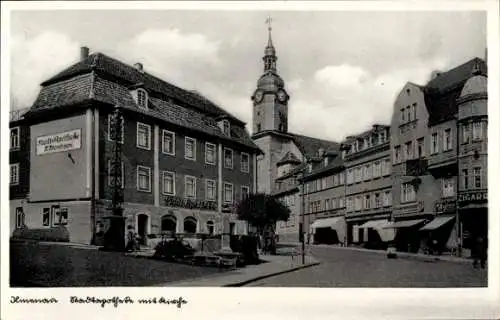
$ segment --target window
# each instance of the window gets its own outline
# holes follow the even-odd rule
[[[19,163],[14,163],[16,164],[10,164],[10,185],[15,185],[19,184]]]
[[[395,146],[394,149],[394,163],[396,163],[396,164],[401,162],[401,147],[399,146]]]
[[[365,165],[364,168],[364,180],[370,180],[372,177],[372,172],[371,167],[372,169],[371,165]]]
[[[114,182],[115,176],[114,168],[111,160],[108,160],[108,186],[114,186]],[[118,178],[120,181],[121,179],[121,188],[124,188],[124,182],[125,178],[124,171],[124,164],[125,163],[121,162],[120,171]]]
[[[164,130],[162,132],[162,152],[166,154],[173,155],[175,155],[175,133],[170,131]]]
[[[454,190],[454,178],[447,178],[442,180],[443,182],[442,191],[443,189],[443,197],[452,197],[455,195]]]
[[[478,121],[480,122],[473,122],[473,132],[472,136],[473,140],[481,140],[483,135],[482,128],[482,122]]]
[[[348,169],[347,172],[347,184],[352,184],[353,182],[353,169]]]
[[[325,199],[325,210],[329,210],[330,208],[330,201],[329,199]],[[333,205],[332,208],[333,210]]]
[[[322,178],[321,181],[321,185],[323,190],[327,188],[327,178]]]
[[[399,111],[401,111],[401,121],[404,122],[405,122],[405,109],[403,108]]]
[[[241,199],[246,199],[248,197],[250,190],[251,189],[247,186],[241,186]],[[287,203],[290,207],[291,203],[290,199],[288,196],[287,199]]]
[[[361,182],[362,180],[362,167],[358,167],[357,169],[356,167],[356,171],[355,182]]]
[[[353,209],[353,199],[352,197],[348,197],[346,201],[346,206],[348,211],[352,211]]]
[[[470,133],[470,124],[468,123],[464,123],[462,130],[463,139],[463,143],[469,143],[471,138]]]
[[[405,154],[406,160],[414,159],[413,158],[413,145],[411,141],[405,143]]]
[[[227,203],[232,203],[234,198],[233,189],[233,184],[229,183],[224,183],[224,202]]]
[[[379,134],[379,143],[381,144],[385,142],[387,138],[387,135],[385,129],[383,132],[382,130]]]
[[[214,180],[206,179],[206,199],[209,200],[214,201],[216,198],[216,181]]]
[[[355,199],[354,205],[354,209],[357,211],[362,209],[362,200],[361,196],[356,196]]]
[[[401,202],[408,202],[415,201],[416,199],[416,195],[415,190],[413,185],[409,183],[405,183],[402,185]]]
[[[223,131],[224,135],[229,136],[230,136],[230,124],[228,120],[224,120],[222,121],[223,127]]]
[[[382,174],[383,176],[390,175],[391,169],[391,164],[390,159],[384,159],[383,162],[382,170]]]
[[[138,89],[137,92],[137,103],[140,109],[147,109],[148,105],[147,104],[148,99],[147,98],[147,93],[146,91],[142,89]]]
[[[391,192],[389,191],[385,191],[384,193],[383,202],[383,206],[386,207],[391,205],[392,203],[392,199]]]
[[[232,149],[224,148],[224,168],[227,168],[232,169],[233,167],[233,153]]]
[[[112,128],[113,122],[113,114],[109,114],[108,117],[108,140],[110,141],[114,141],[113,136],[114,138],[114,129]],[[121,127],[120,131],[121,135],[121,140],[118,142],[123,143],[124,141],[124,118],[122,115],[120,121]]]
[[[185,197],[188,198],[192,198],[192,199],[196,198],[196,179],[195,177],[186,175],[185,178]]]
[[[381,175],[381,165],[380,161],[375,161],[373,165],[373,177],[376,178],[380,177]]]
[[[43,208],[42,211],[42,222],[43,226],[50,226],[50,208]]]
[[[334,176],[333,174],[333,186],[337,186],[339,183],[339,175],[335,174]]]
[[[140,148],[148,150],[152,149],[151,148],[151,128],[149,125],[138,122],[137,125],[137,147]]]
[[[380,194],[381,193],[375,193],[374,196],[374,207],[377,208],[381,207],[382,205]]]
[[[22,228],[25,224],[25,218],[24,214],[23,209],[22,207],[17,207],[16,210],[16,228]]]
[[[344,199],[345,198],[341,197],[339,199],[339,208],[343,208],[344,206]]]
[[[316,190],[319,191],[321,190],[321,181],[322,180],[318,179],[316,181]]]
[[[205,163],[214,165],[216,161],[215,158],[216,160],[215,152],[216,154],[216,145],[208,142],[206,142],[205,145]]]
[[[196,139],[188,137],[185,137],[185,159],[194,160],[196,160]]]
[[[407,121],[411,121],[412,120],[411,117],[411,113],[410,106],[408,106],[406,107],[407,113]]]
[[[417,104],[415,103],[413,104],[412,105],[412,110],[413,116],[413,120],[416,120],[417,118]]]
[[[67,225],[68,223],[68,208],[53,207],[53,225]]]
[[[469,182],[468,169],[464,169],[462,170],[463,184],[463,189],[468,189],[469,187]]]
[[[240,165],[241,167],[241,171],[247,173],[249,172],[249,154],[247,153],[241,153],[241,161]]]
[[[371,204],[370,195],[365,195],[364,198],[364,209],[369,209],[371,208]]]
[[[330,201],[331,205],[331,208],[334,209],[338,208],[337,205],[337,200],[336,198],[332,198]],[[325,206],[326,204],[326,199],[325,201]]]
[[[417,158],[422,158],[424,155],[424,137],[417,139],[417,151],[416,149],[417,155],[416,153]]]
[[[451,129],[448,129],[444,130],[443,148],[443,151],[447,151],[452,149],[452,144]]]
[[[143,166],[137,166],[137,189],[138,191],[147,192],[151,192],[151,168]]]
[[[10,128],[10,149],[14,149],[13,150],[21,148],[20,147],[20,127]]]
[[[433,133],[431,136],[431,154],[434,154],[439,152],[438,143],[438,133]]]
[[[481,168],[477,167],[475,167],[473,173],[473,179],[475,188],[480,188],[482,187],[481,174]]]
[[[339,184],[342,185],[344,184],[344,174],[346,173],[342,172],[339,174],[338,173],[339,179]]]
[[[176,173],[172,172],[163,171],[162,174],[162,193],[168,195],[175,195],[175,174]]]

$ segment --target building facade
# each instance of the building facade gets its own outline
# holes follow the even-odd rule
[[[381,248],[387,246],[388,242],[392,240],[393,235],[391,230],[383,228],[389,221],[392,210],[392,182],[391,178],[392,168],[390,153],[390,127],[386,125],[374,125],[371,129],[355,136],[349,136],[343,143],[342,152],[346,170],[346,182],[345,186],[347,234],[346,240],[349,244],[360,245],[370,248]]]
[[[399,250],[416,252],[434,246],[437,251],[455,251],[463,246],[463,230],[469,227],[471,219],[462,218],[457,204],[460,198],[457,189],[467,193],[460,185],[465,182],[470,188],[468,177],[464,179],[462,173],[470,174],[467,159],[474,159],[474,152],[466,151],[468,147],[483,153],[477,157],[479,163],[471,171],[483,176],[486,156],[484,149],[477,147],[486,139],[484,135],[487,121],[485,92],[470,95],[463,93],[464,89],[469,92],[464,86],[470,77],[479,76],[487,71],[483,60],[476,58],[445,72],[434,72],[427,84],[423,87],[408,82],[396,98],[391,126],[391,148],[393,156],[393,227],[396,231],[395,243]],[[482,192],[484,178],[480,178],[479,189],[472,188],[472,193],[477,191],[482,194],[479,203],[487,204]],[[475,110],[484,104],[483,108],[478,114],[479,118],[474,116]],[[476,124],[476,142],[472,137],[472,128]],[[477,227],[470,227],[474,234],[481,233]],[[470,133],[470,142],[463,142]],[[470,255],[467,249],[463,254]],[[475,105],[473,113],[471,105]],[[462,108],[462,116],[458,111]],[[485,223],[474,221],[480,225]]]
[[[230,229],[236,232],[246,232],[246,225],[231,215],[224,219],[221,206],[233,204],[256,189],[256,155],[262,152],[251,140],[244,123],[198,93],[182,89],[146,73],[141,63],[131,66],[100,53],[89,54],[87,48],[82,48],[81,60],[43,83],[39,95],[31,108],[24,116],[24,124],[32,139],[21,147],[29,150],[29,190],[23,199],[14,199],[11,192],[11,216],[17,215],[17,211],[23,211],[25,226],[29,228],[50,228],[63,225],[68,229],[71,242],[100,244],[113,193],[111,165],[114,144],[120,144],[122,151],[121,177],[124,215],[127,226],[132,226],[146,245],[151,235],[167,232],[190,234],[217,233]],[[121,137],[118,142],[113,140],[111,115],[116,106],[121,110],[122,118]],[[11,123],[11,137],[15,125]]]

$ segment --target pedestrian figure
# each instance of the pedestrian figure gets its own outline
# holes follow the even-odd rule
[[[481,268],[485,268],[486,257],[487,253],[486,244],[483,238],[479,236],[476,240],[473,250],[473,267],[475,268],[479,267],[478,266],[479,261],[481,265]]]
[[[130,224],[127,228],[127,240],[126,251],[130,252],[131,251],[135,251],[137,247],[136,242],[136,235],[131,225]]]

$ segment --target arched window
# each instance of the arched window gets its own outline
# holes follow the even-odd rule
[[[184,219],[184,232],[187,233],[196,233],[196,229],[197,223],[196,219],[192,217],[188,217]]]
[[[175,232],[176,230],[176,219],[174,216],[170,215],[165,215],[161,217],[161,231],[164,232]]]
[[[140,108],[148,109],[147,108],[147,101],[148,101],[147,97],[147,93],[146,91],[142,89],[138,89],[137,92],[137,103]]]
[[[207,228],[208,232],[210,235],[214,234],[214,222],[212,221],[208,221],[207,224]]]

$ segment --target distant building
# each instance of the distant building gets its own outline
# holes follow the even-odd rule
[[[471,248],[466,239],[470,229],[474,229],[470,234],[484,233],[485,219],[468,219],[465,214],[458,214],[457,202],[468,197],[464,194],[474,193],[474,207],[487,208],[485,177],[486,149],[486,131],[487,119],[485,79],[486,66],[483,60],[476,58],[445,72],[434,72],[427,84],[423,87],[408,82],[396,98],[391,126],[391,148],[393,156],[393,228],[397,230],[395,242],[400,250],[418,251],[435,241],[440,250],[456,250],[459,246],[458,239],[464,238],[463,246]],[[472,182],[477,175],[479,180],[477,189]],[[476,126],[475,141],[473,137],[473,127]],[[457,197],[457,189],[465,195]],[[467,186],[460,187],[464,182]],[[472,223],[477,226],[469,227]]]
[[[375,248],[382,248],[387,246],[388,242],[393,240],[393,231],[383,228],[389,221],[392,210],[392,184],[391,177],[392,167],[390,155],[390,127],[386,125],[373,125],[372,129],[357,135],[348,137],[343,143],[343,157],[346,169],[346,210],[347,234],[346,239],[349,244],[355,244]]]
[[[101,53],[89,53],[87,48],[82,48],[82,59],[43,83],[37,99],[21,120],[11,122],[11,216],[18,227],[23,224],[30,228],[40,229],[63,225],[69,230],[71,242],[98,244],[101,240],[98,231],[102,229],[104,216],[108,215],[111,196],[111,165],[113,140],[111,134],[111,113],[115,106],[121,107],[124,123],[121,141],[123,152],[121,173],[126,223],[134,228],[146,244],[150,236],[165,232],[174,232],[183,234],[220,233],[228,228],[237,233],[246,233],[246,224],[231,216],[228,221],[221,218],[222,204],[230,205],[256,190],[256,155],[262,152],[251,139],[244,123],[198,93],[182,89],[149,74],[140,63],[131,66]]]

